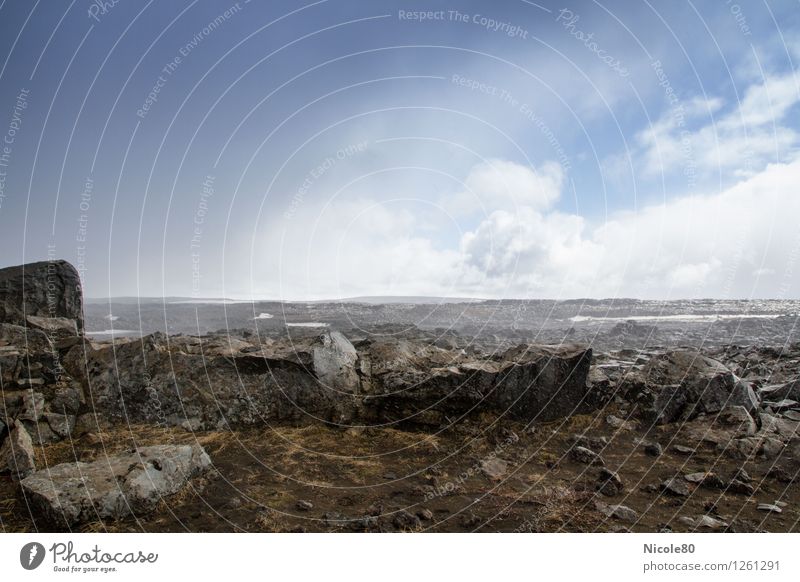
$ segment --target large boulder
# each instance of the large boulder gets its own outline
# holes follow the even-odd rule
[[[642,371],[645,385],[645,389],[636,394],[636,402],[639,412],[646,420],[657,423],[666,423],[693,418],[701,413],[710,414],[719,412],[729,405],[738,405],[750,410],[754,409],[755,396],[749,387],[738,378],[724,365],[718,361],[691,350],[677,350],[668,352],[650,360]]]
[[[22,480],[21,485],[27,501],[44,521],[61,529],[65,529],[79,523],[99,519],[117,519],[153,510],[162,499],[180,491],[189,480],[209,468],[211,461],[201,446],[196,445],[162,445],[142,447],[128,453],[88,463],[65,463],[33,474]]]
[[[358,392],[359,384],[359,379],[356,369],[358,355],[355,348],[343,334],[337,331],[322,334],[313,349],[313,364],[314,372],[319,381],[332,389],[352,393]]]
[[[26,326],[31,324],[27,317],[32,316],[38,318],[62,318],[74,320],[78,331],[83,330],[83,301],[79,274],[71,264],[62,260],[56,260],[32,263],[0,269],[0,322]],[[47,322],[35,318],[35,325],[39,327],[43,326],[56,325],[56,322]],[[64,325],[62,320],[59,325]]]
[[[371,422],[402,422],[416,424],[442,424],[467,414],[489,410],[523,421],[547,421],[589,411],[592,407],[587,380],[591,359],[591,350],[577,345],[547,346],[523,345],[489,359],[471,359],[460,352],[444,351],[431,347],[415,350],[406,340],[385,340],[377,345],[371,345],[362,356],[369,359],[372,377],[370,391],[364,402],[365,412]]]
[[[222,429],[232,426],[258,425],[273,420],[300,422],[317,420],[339,422],[343,420],[340,409],[343,396],[320,383],[314,375],[311,351],[300,352],[299,348],[285,351],[228,351],[223,355],[211,355],[215,350],[212,344],[207,346],[208,354],[196,352],[191,345],[182,343],[180,338],[167,338],[162,334],[153,334],[136,341],[98,348],[78,346],[71,349],[80,353],[78,358],[71,351],[64,364],[82,380],[87,395],[91,391],[93,403],[99,412],[112,422],[118,420],[182,426],[188,429]],[[354,403],[347,401],[346,406],[352,410]]]

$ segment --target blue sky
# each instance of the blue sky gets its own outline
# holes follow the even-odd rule
[[[313,2],[41,2],[6,0],[0,4],[0,130],[9,141],[0,173],[0,242],[3,266],[58,256],[79,266],[87,295],[177,295],[313,299],[363,295],[446,295],[492,297],[796,297],[800,294],[798,181],[800,8],[796,0],[757,3],[713,2],[347,2],[336,0]]]

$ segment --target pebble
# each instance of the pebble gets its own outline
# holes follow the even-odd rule
[[[646,443],[644,449],[645,453],[650,456],[654,457],[658,457],[662,455],[663,451],[662,446],[658,443]]]
[[[672,478],[666,480],[661,483],[661,490],[667,494],[675,496],[688,496],[690,492],[688,487],[684,481],[678,478]]]

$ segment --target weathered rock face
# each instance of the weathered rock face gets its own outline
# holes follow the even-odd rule
[[[18,480],[22,479],[36,470],[34,449],[31,437],[21,423],[12,422],[9,426],[9,433],[0,447],[0,473],[10,473],[13,479]]]
[[[278,343],[267,346],[229,344],[225,339],[203,338],[202,349],[197,343],[200,339],[183,336],[168,338],[159,334],[111,347],[87,348],[84,368],[84,346],[76,346],[64,362],[67,368],[84,381],[87,391],[91,387],[94,404],[110,418],[184,426],[195,430],[257,424],[275,420],[341,423],[357,421],[380,423],[440,424],[463,414],[490,410],[527,420],[548,420],[591,409],[586,382],[591,356],[590,350],[577,347],[524,346],[490,359],[476,359],[459,350],[448,350],[412,340],[361,341],[357,350],[341,333],[334,332],[306,342]]]
[[[592,408],[588,398],[587,377],[591,359],[591,350],[577,346],[521,346],[490,359],[474,359],[464,355],[429,347],[416,350],[409,342],[400,340],[367,346],[363,355],[370,363],[371,376],[369,394],[364,403],[368,419],[374,422],[405,422],[440,425],[468,413],[490,410],[526,421],[546,421],[586,411]]]
[[[186,485],[188,480],[200,474],[210,467],[211,461],[200,445],[160,445],[140,448],[130,453],[89,463],[66,463],[29,475],[21,483],[24,495],[33,508],[48,522],[60,528],[66,528],[76,524],[101,518],[121,518],[129,515],[152,510],[162,498],[177,493]]]
[[[338,331],[322,334],[319,340],[319,345],[315,345],[313,349],[313,368],[316,376],[325,386],[350,393],[358,393],[359,379],[356,369],[358,355],[355,348],[345,336]]]
[[[644,385],[633,397],[639,407],[640,414],[649,421],[659,423],[669,423],[679,419],[688,420],[701,413],[717,413],[729,404],[741,405],[752,410],[756,407],[748,401],[756,396],[724,365],[695,351],[678,350],[665,353],[650,360],[642,371]]]
[[[30,324],[27,317],[32,316],[39,318],[64,318],[68,320],[74,320],[79,331],[83,329],[83,305],[80,278],[75,268],[65,260],[39,262],[0,269],[0,322],[25,326]],[[49,325],[41,320],[34,320],[34,325]]]

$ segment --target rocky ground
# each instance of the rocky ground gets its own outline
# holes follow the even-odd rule
[[[653,341],[658,332],[640,320],[616,322],[592,333],[568,330],[557,344],[543,345],[510,333],[472,334],[395,323],[319,328],[290,328],[261,335],[258,328],[197,335],[155,333],[141,337],[99,339],[86,336],[77,276],[67,263],[43,263],[0,271],[0,522],[3,531],[763,531],[798,531],[800,492],[800,343],[764,341],[765,325],[754,342],[741,341],[742,320],[737,341],[683,342],[671,326],[667,344]]]

